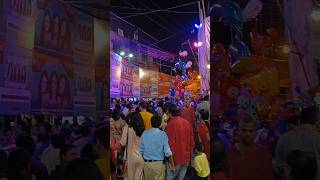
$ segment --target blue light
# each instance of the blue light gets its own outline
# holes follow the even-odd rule
[[[202,23],[198,24],[200,25],[196,24],[195,25],[195,26],[198,30],[199,29],[202,27]]]

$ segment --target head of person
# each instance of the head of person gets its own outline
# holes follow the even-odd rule
[[[33,138],[32,137],[32,136],[26,133],[22,133],[18,135],[16,139],[16,147],[25,149],[26,151],[32,155],[35,151],[36,145]]]
[[[198,142],[197,143],[196,141],[195,146],[196,153],[203,153],[204,152],[204,148],[202,143]]]
[[[239,139],[242,144],[246,146],[250,146],[250,145],[254,144],[254,140],[256,135],[256,126],[255,122],[251,117],[251,116],[246,113],[244,113],[240,115],[239,130]]]
[[[318,168],[316,155],[314,153],[297,150],[290,152],[287,157],[286,162],[285,175],[286,173],[287,180],[314,180],[317,174]]]
[[[77,158],[78,156],[78,154],[77,149],[75,145],[67,144],[65,145],[63,145],[60,149],[60,159],[62,162],[66,162],[67,163]]]
[[[181,112],[179,108],[177,108],[179,107],[175,105],[171,105],[169,108],[169,116],[172,117],[176,117],[181,115]]]
[[[141,117],[140,113],[131,113],[129,117],[130,118],[130,122],[129,126],[132,127],[135,132],[135,134],[139,137],[141,137],[142,133],[144,132],[145,128],[144,122],[142,116]]]
[[[89,126],[85,125],[81,125],[79,129],[79,132],[82,137],[86,137],[90,135],[91,131],[91,128]]]
[[[56,133],[58,134],[53,134],[51,137],[51,142],[52,146],[56,149],[60,149],[65,143],[65,138],[64,134],[60,133]]]
[[[139,106],[141,111],[146,111],[148,109],[148,105],[147,102],[144,101],[140,103]]]
[[[201,109],[199,113],[200,113],[201,120],[209,120],[209,112],[203,109]]]
[[[293,129],[297,126],[298,126],[300,120],[299,116],[292,116],[287,119],[288,126],[288,130],[292,130]]]
[[[312,125],[316,123],[318,119],[318,111],[316,107],[314,106],[310,106],[312,107],[305,108],[302,110],[300,120],[301,124],[312,124]]]
[[[151,126],[154,128],[160,128],[162,121],[161,117],[157,115],[153,115],[151,119]]]
[[[115,109],[119,109],[117,110],[121,111],[121,106],[118,102],[115,106]]]
[[[68,164],[64,173],[64,180],[103,180],[102,174],[98,168],[95,163],[87,159],[86,159],[78,158],[80,159],[75,159],[73,160]]]
[[[32,162],[30,153],[24,149],[22,148],[18,148],[10,152],[8,160],[8,175],[10,180],[29,180],[31,177],[31,162]]]

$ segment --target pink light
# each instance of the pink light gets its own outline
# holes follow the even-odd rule
[[[197,47],[203,46],[201,45],[204,43],[201,42],[194,42],[194,46]]]

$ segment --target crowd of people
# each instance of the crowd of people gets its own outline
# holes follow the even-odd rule
[[[75,117],[72,123],[66,120],[63,124],[61,118],[54,119],[54,124],[47,120],[44,115],[37,115],[32,118],[16,118],[14,126],[5,128],[1,133],[0,146],[0,180],[89,180],[110,180],[110,175],[108,171],[110,167],[109,162],[110,147],[109,142],[109,128],[107,123],[107,119],[103,118],[97,121],[87,120],[80,125]]]
[[[295,102],[291,101],[283,104],[279,109],[275,116],[263,117],[259,115],[258,119],[254,119],[246,113],[242,112],[240,108],[236,108],[232,111],[225,111],[223,115],[215,115],[212,121],[212,127],[213,137],[212,146],[213,150],[212,154],[213,158],[213,178],[216,180],[294,180],[320,180],[319,164],[320,152],[320,135],[316,125],[319,120],[319,113],[318,108],[314,106],[302,107],[295,106]]]
[[[154,99],[150,100],[130,101],[122,99],[115,101],[112,107],[112,115],[110,121],[111,155],[112,177],[114,180],[120,177],[129,180],[145,180],[154,179],[161,180],[208,179],[210,175],[210,125],[209,116],[210,108],[208,96],[204,96],[201,100],[197,100],[186,97],[180,99],[174,98]]]

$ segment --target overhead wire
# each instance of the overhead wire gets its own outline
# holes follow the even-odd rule
[[[165,9],[160,9],[152,11],[141,13],[139,13],[135,15],[125,16],[121,18],[128,18],[142,15],[149,14],[157,12],[165,11],[179,8],[192,5],[198,2],[198,1],[190,3],[180,5]]]

